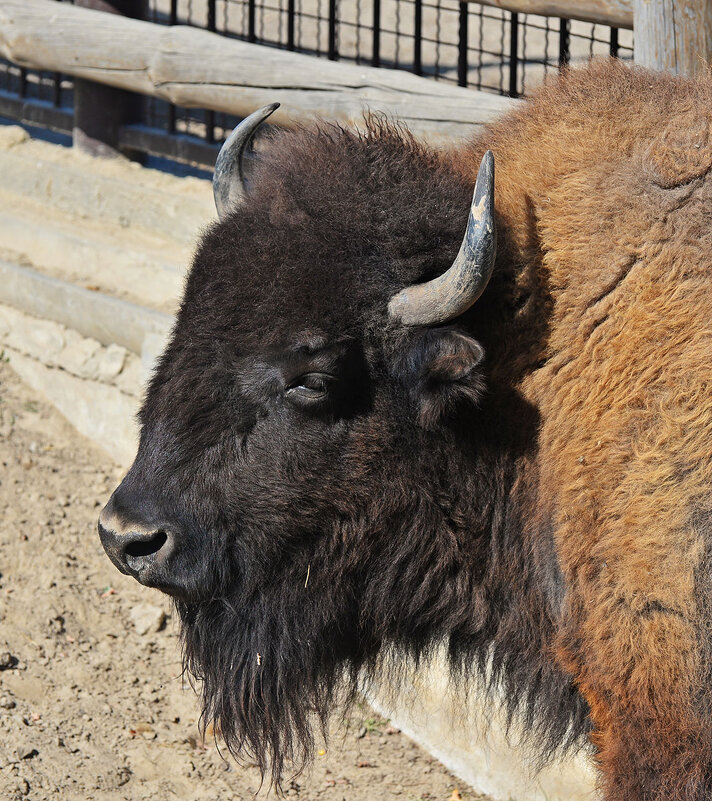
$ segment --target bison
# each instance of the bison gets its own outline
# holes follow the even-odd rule
[[[250,755],[278,781],[288,764],[302,764],[334,705],[384,668],[384,654],[419,663],[445,642],[454,682],[480,681],[504,695],[512,719],[522,719],[543,760],[558,750],[591,741],[606,801],[702,801],[712,794],[712,77],[689,80],[606,62],[565,73],[472,140],[446,152],[424,145],[398,124],[372,114],[358,130],[323,122],[270,135],[244,181],[242,152],[271,105],[236,128],[220,155],[214,181],[219,218],[199,243],[173,333],[146,392],[137,459],[101,514],[99,529],[104,548],[119,570],[172,596],[181,624],[186,670],[201,681],[204,722],[213,722],[233,753]]]

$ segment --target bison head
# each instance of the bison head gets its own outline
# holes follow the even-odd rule
[[[142,434],[135,462],[101,514],[99,534],[117,569],[173,596],[182,624],[186,667],[202,681],[205,722],[215,722],[231,751],[246,753],[279,776],[286,759],[299,761],[310,752],[314,720],[324,722],[335,696],[389,648],[420,655],[446,634],[459,630],[474,638],[483,627],[469,601],[486,565],[486,541],[507,489],[506,470],[496,468],[503,445],[493,432],[506,400],[498,390],[485,392],[484,344],[493,339],[482,322],[496,313],[491,303],[472,305],[486,286],[494,261],[493,160],[485,154],[468,219],[472,187],[447,156],[416,142],[405,130],[371,117],[362,133],[330,125],[275,134],[252,170],[249,193],[242,184],[242,150],[268,109],[245,121],[225,145],[216,170],[215,191],[220,220],[201,238],[171,340],[156,369],[141,412]]]

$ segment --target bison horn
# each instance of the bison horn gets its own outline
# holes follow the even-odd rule
[[[494,266],[496,251],[496,232],[494,222],[494,156],[488,149],[483,158],[479,169],[466,231],[461,247],[451,267],[443,274],[428,282],[408,287],[393,296],[388,305],[389,315],[403,325],[432,325],[442,323],[455,318],[471,307],[484,291],[489,281]]]
[[[216,161],[213,180],[213,190],[215,203],[219,219],[222,220],[242,203],[246,197],[245,179],[243,172],[243,157],[246,149],[259,126],[279,107],[280,103],[273,103],[254,112],[246,118],[234,129],[221,148]]]

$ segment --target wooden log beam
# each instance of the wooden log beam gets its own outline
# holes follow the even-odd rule
[[[545,16],[562,17],[607,25],[615,27],[633,28],[634,14],[634,0],[467,0],[482,5],[492,6],[508,11],[527,14],[535,14]]]
[[[635,0],[635,28],[634,59],[636,63],[651,68],[690,76],[708,71],[712,52],[712,3],[707,0]]]
[[[58,71],[105,84],[162,98],[180,106],[207,108],[243,116],[273,100],[283,104],[272,119],[279,125],[321,117],[352,123],[360,120],[365,109],[384,111],[405,121],[415,133],[435,138],[451,138],[470,134],[473,127],[487,122],[516,104],[515,100],[435,82],[401,71],[379,69],[317,59],[304,55],[234,40],[194,27],[164,26],[89,10],[50,0],[2,0],[0,7],[0,55],[22,66]]]

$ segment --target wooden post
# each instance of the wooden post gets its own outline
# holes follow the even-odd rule
[[[134,93],[75,77],[74,86],[74,109],[73,146],[79,150],[94,156],[107,157],[115,157],[120,154],[119,145],[119,132],[121,125],[141,120],[144,98]],[[75,6],[136,18],[143,18],[147,0],[75,0]],[[129,151],[123,151],[124,156],[137,157],[136,153]]]
[[[712,0],[634,0],[634,59],[636,63],[653,69],[670,71],[674,73],[691,76],[707,70],[712,56]]]

